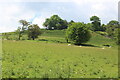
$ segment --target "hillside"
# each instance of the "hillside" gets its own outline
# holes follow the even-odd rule
[[[65,38],[65,32],[63,29],[62,31],[58,30],[51,30],[53,31],[47,30],[42,30],[43,34],[37,39],[33,41],[34,40],[25,40],[25,38],[27,37],[26,33],[22,38],[24,38],[24,40],[16,41],[17,40],[3,40],[2,49],[3,49],[2,62],[2,77],[5,78],[31,78],[117,78],[118,66],[118,52],[117,47],[114,42],[114,41],[108,38],[107,38],[95,33],[92,33],[92,37],[93,36],[90,41],[85,44],[81,46],[77,46],[73,45],[68,46],[68,43],[66,43]],[[108,44],[113,46],[111,48],[107,47],[103,48],[104,43],[105,44]],[[8,36],[13,39],[18,35],[15,34]]]
[[[65,34],[65,30],[42,30],[42,33],[35,41],[49,42],[58,43],[65,43],[66,45]],[[101,35],[94,32],[91,32],[92,36],[90,40],[90,41],[87,42],[86,45],[101,46],[106,45],[117,46],[115,43],[115,41],[107,37],[105,37]],[[14,40],[17,39],[17,35],[13,32],[9,33],[7,34],[9,34],[9,38],[10,40]],[[23,40],[27,40],[27,36],[28,35],[24,34],[21,39]],[[4,36],[3,39],[5,38]]]
[[[65,36],[65,30],[52,30],[54,31],[50,30],[48,30],[44,31],[44,33],[38,38],[41,39],[45,39],[47,41],[57,41],[62,43],[66,43]],[[101,35],[94,32],[90,33],[92,34],[92,36],[90,40],[91,41],[89,41],[85,44],[90,44],[96,46],[100,46],[107,45],[116,46],[115,41],[107,37],[105,37]]]

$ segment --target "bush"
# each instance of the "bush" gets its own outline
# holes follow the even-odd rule
[[[86,42],[89,41],[89,40],[91,37],[90,31],[87,29],[86,24],[80,23],[72,23],[74,24],[70,25],[66,31],[66,35],[67,39],[71,41],[75,44],[78,45]]]

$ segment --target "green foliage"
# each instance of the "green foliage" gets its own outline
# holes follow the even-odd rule
[[[16,33],[18,36],[17,40],[21,40],[20,39],[25,32],[25,31],[27,28],[29,24],[30,26],[29,22],[28,22],[25,20],[19,20],[19,23],[22,24],[22,27],[18,27],[18,30],[17,28]]]
[[[119,22],[115,20],[111,20],[107,25],[117,25],[115,26],[119,25]]]
[[[19,20],[19,23],[22,24],[22,29],[21,27],[22,31],[23,31],[28,28],[26,27],[31,24],[25,20]]]
[[[21,27],[18,27],[17,31],[16,29],[16,34],[18,35],[18,39],[16,40],[20,40],[21,36],[22,38],[23,31],[21,31]]]
[[[92,16],[90,19],[90,21],[96,22],[100,22],[100,18],[96,16]]]
[[[55,15],[51,16],[52,17],[45,19],[47,20],[43,23],[43,27],[44,25],[47,29],[52,30],[57,30],[66,29],[68,24],[66,20],[62,20],[58,15]]]
[[[90,22],[91,20],[93,25],[92,26],[92,30],[95,31],[101,31],[101,21],[100,23],[101,19],[100,21],[99,17],[95,16],[93,16],[90,18]]]
[[[36,37],[37,39],[40,34],[41,34],[39,26],[36,24],[32,24],[34,25],[30,25],[28,28],[28,38],[31,39],[32,37],[33,41]]]
[[[116,41],[117,44],[120,45],[120,28],[116,28],[115,30],[114,37]]]
[[[88,29],[93,31],[93,27],[92,29],[93,25],[94,24],[88,23],[86,25]]]
[[[68,25],[72,25],[72,23],[76,23],[72,20],[68,23]]]
[[[114,20],[113,20],[109,22],[106,27],[106,32],[107,32],[109,37],[114,38],[116,36],[114,36],[116,32],[116,29],[120,28],[119,22]]]
[[[86,28],[86,24],[80,23],[73,23],[73,24],[69,26],[66,32],[66,35],[69,40],[75,42],[73,43],[78,45],[80,45],[78,44],[84,43],[90,40],[91,36],[91,35],[87,27]]]

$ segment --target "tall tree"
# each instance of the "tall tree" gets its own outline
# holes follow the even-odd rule
[[[32,24],[34,25],[30,25],[28,28],[28,38],[34,40],[35,38],[39,38],[38,37],[41,33],[39,26],[36,24]]]
[[[66,20],[62,20],[58,15],[54,15],[49,18],[47,18],[43,24],[43,27],[44,25],[47,29],[51,30],[53,29],[57,30],[66,29],[68,25],[67,21]]]
[[[19,27],[18,28],[16,31],[16,32],[18,35],[18,40],[20,40],[20,39],[27,28],[30,23],[25,20],[19,20],[19,23],[23,26]]]
[[[100,31],[101,29],[101,22],[100,18],[96,16],[92,16],[90,19],[91,22],[92,20],[92,25],[93,23],[92,27],[94,31]]]

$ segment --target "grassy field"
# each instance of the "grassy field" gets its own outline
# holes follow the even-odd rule
[[[45,77],[52,78],[117,78],[118,76],[118,51],[117,47],[114,42],[114,41],[110,39],[94,33],[92,34],[93,36],[89,42],[84,46],[76,46],[74,45],[68,46],[64,38],[65,34],[64,35],[64,31],[48,31],[41,35],[38,39],[34,41],[30,40],[17,41],[13,40],[3,40],[3,44],[2,49],[3,47],[2,73],[2,77],[5,78],[47,78]],[[108,44],[112,46],[111,48],[105,47],[103,50],[102,45],[107,44]]]

